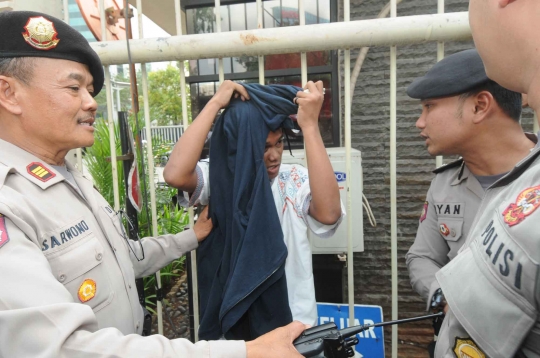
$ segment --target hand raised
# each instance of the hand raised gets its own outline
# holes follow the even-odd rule
[[[248,93],[246,89],[242,85],[229,80],[225,80],[220,86],[218,90],[211,99],[210,102],[215,104],[219,106],[219,108],[224,108],[228,106],[232,98],[236,98],[240,97],[242,101],[249,100],[250,98]]]
[[[310,127],[318,128],[318,120],[324,99],[323,86],[322,80],[315,83],[309,81],[304,88],[310,91],[299,91],[295,100],[299,107],[297,117],[298,124],[302,130],[306,130]]]

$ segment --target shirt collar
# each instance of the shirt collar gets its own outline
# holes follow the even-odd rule
[[[7,166],[16,170],[16,172],[39,187],[44,190],[55,184],[64,180],[65,178],[57,171],[54,168],[32,154],[17,146],[4,140],[0,139],[0,162]]]

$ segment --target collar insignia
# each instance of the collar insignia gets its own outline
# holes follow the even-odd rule
[[[33,162],[27,166],[27,172],[34,177],[39,180],[43,182],[45,182],[55,177],[57,175],[45,167],[40,163],[36,162]]]
[[[443,223],[439,225],[440,233],[444,236],[448,236],[450,232],[450,231],[447,225]]]
[[[57,37],[57,32],[52,22],[42,16],[30,17],[27,23],[24,27],[26,31],[22,34],[26,42],[33,47],[39,50],[49,50],[55,48],[60,41]]]
[[[78,290],[78,296],[79,300],[83,303],[87,302],[93,298],[95,297],[96,291],[96,283],[94,280],[90,279],[85,279],[81,285]]]
[[[486,358],[485,354],[481,350],[472,339],[468,338],[462,338],[456,337],[454,346],[453,350],[457,358]]]
[[[426,219],[429,205],[429,203],[428,201],[424,201],[426,202],[424,203],[420,219],[420,223],[421,223]]]
[[[9,243],[9,238],[6,227],[5,222],[4,216],[1,213],[0,215],[0,248],[6,244],[8,241]]]
[[[536,187],[531,187],[524,190],[517,196],[515,203],[511,203],[504,211],[502,214],[505,222],[511,227],[520,223],[528,216],[534,212],[540,205],[540,186],[534,186]]]

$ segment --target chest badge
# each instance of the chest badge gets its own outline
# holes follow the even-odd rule
[[[22,34],[26,42],[33,47],[40,50],[49,50],[55,48],[60,40],[57,37],[57,32],[52,22],[42,16],[30,17],[27,23],[24,27],[26,31]]]
[[[90,279],[85,279],[79,288],[78,292],[78,296],[79,300],[83,303],[87,302],[93,298],[95,298],[94,297],[96,293],[96,283],[94,280]]]
[[[447,225],[443,223],[444,224],[440,224],[439,227],[440,233],[444,236],[448,236],[450,232],[450,231]]]
[[[469,338],[470,339],[460,338],[456,337],[454,346],[453,350],[457,358],[484,358],[486,357],[482,350],[477,346],[473,340]]]
[[[423,207],[420,219],[420,223],[421,223],[426,219],[428,211],[429,206],[429,202],[427,201],[425,201]]]
[[[4,216],[1,213],[0,215],[0,248],[6,244],[8,241],[9,243],[9,238],[6,227],[5,222]]]
[[[504,218],[505,223],[507,223],[510,227],[518,224],[525,220],[525,218],[534,212],[540,205],[540,186],[536,186],[523,190],[517,197],[515,203],[511,203],[504,211],[502,214]]]
[[[27,172],[34,177],[39,180],[43,182],[45,182],[55,177],[57,175],[45,167],[40,163],[36,162],[33,162],[27,166]]]

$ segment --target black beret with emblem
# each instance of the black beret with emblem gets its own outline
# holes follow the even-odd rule
[[[87,65],[93,77],[94,95],[98,94],[103,87],[104,75],[102,64],[97,54],[90,46],[87,40],[76,30],[61,20],[46,14],[28,11],[5,11],[0,14],[0,58],[31,57],[42,57],[75,61]]]
[[[489,79],[486,74],[483,63],[476,49],[471,49],[447,56],[436,64],[422,77],[415,79],[406,90],[409,97],[422,100],[431,98],[448,97],[465,93],[482,84],[487,83]]]

